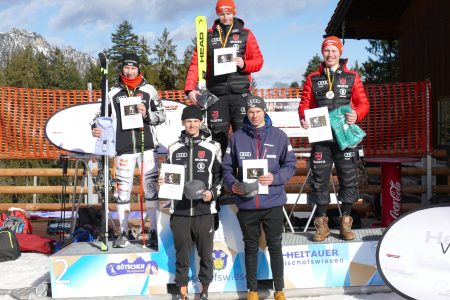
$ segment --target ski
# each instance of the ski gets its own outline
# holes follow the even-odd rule
[[[109,200],[109,158],[107,155],[103,155],[101,160],[103,167],[103,186],[102,209],[102,231],[100,239],[101,245],[101,251],[108,251],[108,247],[107,243],[108,237],[108,218],[109,214],[108,210]],[[108,60],[105,53],[99,53],[98,56],[100,61],[101,71],[101,117],[108,117]]]
[[[201,94],[197,98],[197,103],[204,111],[208,108],[218,100],[216,96],[208,91],[206,85],[207,61],[207,21],[205,16],[198,16],[195,18],[196,34],[197,57],[198,79],[198,90]]]
[[[206,90],[206,75],[207,63],[206,65],[207,57],[207,21],[205,16],[197,16],[195,19],[196,32],[197,54],[198,79],[198,86],[199,90]]]

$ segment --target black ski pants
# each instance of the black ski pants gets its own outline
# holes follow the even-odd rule
[[[332,168],[334,163],[339,184],[338,200],[345,204],[352,204],[357,200],[358,194],[358,182],[357,178],[358,156],[358,150],[355,148],[347,148],[341,151],[337,142],[326,141],[312,144],[311,153],[311,168],[312,172],[311,181],[311,202],[320,205],[328,205],[330,201],[329,185]]]
[[[216,96],[220,99],[210,107],[207,112],[207,122],[212,134],[212,139],[220,143],[221,145],[222,155],[224,154],[228,143],[229,126],[231,125],[233,132],[243,127],[243,120],[246,114],[245,109],[245,105],[246,97],[250,94],[237,94],[229,93],[231,94],[219,95]]]
[[[192,249],[192,245],[195,244],[200,260],[200,267],[198,275],[199,281],[204,285],[209,285],[213,278],[213,260],[212,255],[213,251],[214,225],[214,215],[187,216],[172,215],[170,226],[173,233],[174,242],[176,254],[176,267],[175,282],[177,286],[186,286],[189,281],[188,275],[190,264],[190,254]]]
[[[247,282],[247,288],[251,291],[257,291],[257,268],[258,264],[257,259],[259,247],[259,240],[261,233],[261,224],[264,231],[270,257],[270,261],[273,277],[274,287],[276,291],[281,291],[284,287],[284,265],[282,251],[282,246],[283,210],[283,206],[259,210],[239,210],[237,216],[241,229],[245,246],[245,262]]]

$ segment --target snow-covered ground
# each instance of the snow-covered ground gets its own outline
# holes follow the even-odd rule
[[[31,287],[35,287],[44,282],[49,282],[50,280],[48,256],[37,253],[22,253],[21,257],[14,261],[0,262],[0,300],[4,300],[17,299],[9,294],[4,294],[14,289],[17,292],[19,288]],[[332,289],[324,290],[323,294],[319,296],[317,292],[310,293],[315,296],[309,296],[305,295],[305,290],[297,295],[291,291],[285,291],[289,299],[297,299],[340,300],[360,299],[375,300],[400,300],[404,298],[392,292],[381,293],[345,295],[341,289],[335,291],[339,293],[333,293]],[[210,294],[210,299],[233,299],[232,295],[216,294]],[[45,299],[48,297],[40,297],[35,294],[31,294],[29,299]],[[171,295],[162,295],[164,296],[151,297],[157,299],[171,299]],[[149,297],[114,297],[125,299],[143,299]],[[104,299],[111,299],[111,297],[104,297]]]

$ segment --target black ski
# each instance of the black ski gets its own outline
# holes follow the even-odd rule
[[[100,239],[101,243],[101,251],[108,251],[108,247],[107,243],[108,237],[108,218],[109,214],[108,210],[109,198],[109,159],[107,155],[103,155],[101,159],[102,164],[103,168],[102,176],[98,176],[103,178],[103,186],[102,209],[102,231]],[[99,53],[98,55],[100,60],[101,70],[101,116],[108,117],[108,60],[105,53]],[[100,173],[100,167],[99,170]]]

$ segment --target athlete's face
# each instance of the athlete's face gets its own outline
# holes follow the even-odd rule
[[[223,12],[218,15],[219,17],[219,21],[224,25],[231,25],[233,21],[234,15],[233,13],[229,12]]]
[[[186,134],[191,137],[197,137],[199,134],[202,121],[198,120],[200,119],[191,118],[190,119],[186,119],[182,121],[183,125],[185,128]]]
[[[264,110],[258,107],[252,107],[254,108],[249,108],[247,112],[247,116],[250,122],[254,127],[258,128],[264,126],[265,122],[264,120],[265,114]]]
[[[127,65],[123,67],[122,71],[124,76],[128,79],[135,79],[138,75],[139,71],[138,67],[134,66],[131,66]]]
[[[326,66],[331,68],[338,65],[339,63],[340,53],[337,47],[335,46],[327,46],[323,49],[322,53],[324,61]]]

